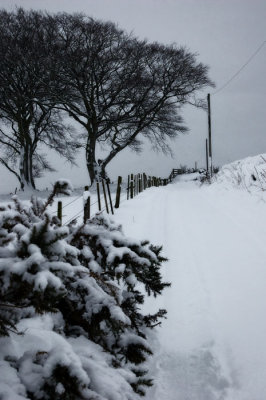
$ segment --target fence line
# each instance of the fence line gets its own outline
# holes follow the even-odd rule
[[[126,181],[126,186],[122,186],[122,176],[118,177],[116,193],[110,193],[109,185],[110,181],[103,180],[96,184],[96,200],[92,203],[90,203],[90,194],[88,186],[85,186],[84,193],[62,207],[62,203],[58,201],[58,206],[57,211],[53,212],[53,214],[57,213],[62,225],[62,209],[65,209],[79,199],[83,198],[83,209],[67,220],[62,226],[65,226],[83,215],[84,221],[88,218],[84,216],[89,216],[89,220],[98,213],[106,211],[109,215],[110,211],[114,214],[114,209],[120,208],[120,204],[133,198],[147,189],[153,187],[167,186],[177,175],[181,173],[181,170],[177,169],[173,169],[168,178],[163,178],[146,175],[145,173],[129,174]],[[98,203],[98,211],[91,213],[91,207]],[[101,193],[100,186],[101,182],[103,193]],[[108,196],[105,190],[107,186]],[[124,194],[122,191],[123,187],[125,190]],[[105,203],[105,207],[101,206]]]

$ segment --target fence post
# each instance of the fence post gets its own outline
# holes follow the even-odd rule
[[[134,195],[135,197],[138,193],[138,175],[139,174],[135,175],[134,180]]]
[[[60,226],[62,226],[62,201],[58,201],[57,214],[57,216],[60,222]]]
[[[85,186],[84,189],[83,197],[84,207],[84,217],[83,215],[84,225],[90,218],[90,197],[89,186]]]
[[[127,190],[127,200],[129,200],[130,186],[130,175],[128,175],[128,179]]]
[[[134,195],[134,188],[133,184],[134,185],[133,181],[134,177],[132,173],[131,175],[130,188],[130,198],[133,199]]]
[[[110,190],[109,184],[107,181],[106,184],[108,193],[109,201],[112,215],[113,214],[114,214],[112,202]]]
[[[101,211],[101,206],[100,191],[100,186],[98,180],[96,184],[97,190],[98,206],[98,210]]]
[[[117,188],[116,195],[116,200],[114,208],[115,206],[115,208],[119,208],[120,202],[121,189],[122,177],[120,176],[118,176]]]
[[[104,180],[102,180],[102,184],[104,197],[106,209],[106,210],[109,215],[109,210],[107,200],[106,192],[104,182]]]
[[[84,225],[90,218],[90,196],[88,196],[88,197],[84,204]]]

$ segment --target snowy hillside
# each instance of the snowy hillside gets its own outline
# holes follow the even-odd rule
[[[228,187],[238,187],[243,188],[249,191],[257,191],[266,190],[266,153],[251,157],[245,158],[226,165],[222,167],[218,174],[215,176],[214,181],[221,183]]]

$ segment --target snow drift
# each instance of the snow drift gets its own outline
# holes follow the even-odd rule
[[[214,182],[221,183],[230,188],[233,187],[238,187],[243,188],[249,191],[262,191],[266,190],[266,153],[252,157],[248,157],[223,166],[219,172],[214,178]]]

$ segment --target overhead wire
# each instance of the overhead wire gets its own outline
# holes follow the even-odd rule
[[[234,75],[224,84],[221,87],[211,94],[213,96],[220,92],[221,91],[229,85],[242,71],[252,60],[260,51],[266,43],[266,40],[264,40],[261,44],[256,50],[249,58]]]

